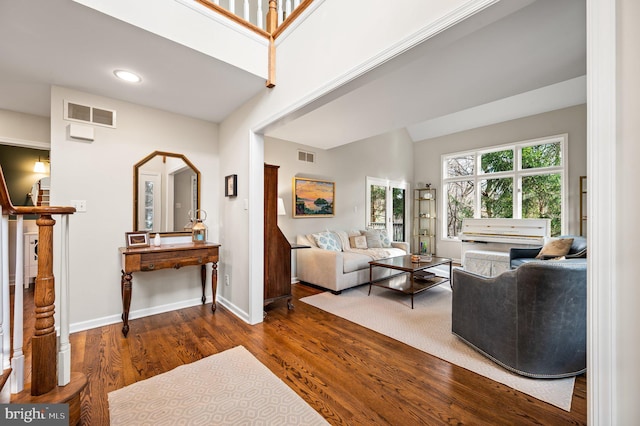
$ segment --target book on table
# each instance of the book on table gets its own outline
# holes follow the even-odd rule
[[[435,277],[435,273],[424,270],[422,270],[414,273],[414,279],[417,280],[429,280]]]

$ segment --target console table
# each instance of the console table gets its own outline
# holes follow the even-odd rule
[[[211,243],[195,244],[189,243],[170,244],[140,248],[126,248],[122,247],[119,249],[122,255],[122,269],[121,288],[123,308],[122,318],[123,322],[122,333],[127,336],[129,329],[128,320],[132,290],[132,276],[134,272],[143,271],[152,271],[171,268],[178,269],[184,266],[201,266],[202,301],[203,305],[206,299],[205,295],[206,263],[212,263],[211,285],[212,289],[212,313],[216,311],[217,271],[217,264],[219,257],[219,250],[220,244]]]

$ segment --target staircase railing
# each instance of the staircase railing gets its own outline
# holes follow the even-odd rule
[[[267,27],[267,22],[266,15],[269,10],[269,0],[204,0],[199,2],[208,6],[214,5],[231,13],[265,31],[272,33]],[[291,17],[294,11],[304,3],[310,3],[310,1],[296,0],[283,0],[272,2],[277,4],[275,8],[276,16],[276,27],[280,26],[287,18]]]
[[[3,173],[0,166],[0,202],[2,213],[2,223],[0,229],[0,246],[2,290],[0,294],[0,361],[3,371],[11,369],[11,402],[65,403],[69,404],[70,424],[78,424],[80,419],[80,393],[86,385],[86,377],[80,373],[71,373],[68,304],[69,299],[68,284],[68,217],[76,211],[74,207],[37,206],[31,207],[12,206]],[[22,292],[23,270],[23,216],[38,214],[38,270],[34,289],[35,323],[34,332],[31,341],[32,360],[30,389],[26,389],[24,381],[24,356],[22,351],[23,331],[23,303]],[[62,246],[60,316],[60,341],[57,340],[54,317],[55,309],[55,280],[53,274],[53,228],[56,222],[52,215],[59,215],[62,219]],[[14,308],[14,352],[11,358],[11,349],[9,261],[9,234],[8,230],[9,215],[16,215],[16,266]]]

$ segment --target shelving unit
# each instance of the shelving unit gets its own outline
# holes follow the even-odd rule
[[[436,197],[436,188],[426,187],[424,188],[418,188],[414,190],[413,228],[412,249],[412,253],[427,254],[436,254],[436,214],[437,210]]]
[[[580,179],[580,236],[586,236],[587,226],[587,176],[581,176]]]

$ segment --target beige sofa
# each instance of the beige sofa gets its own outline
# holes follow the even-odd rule
[[[372,231],[326,231],[320,234],[332,233],[340,248],[328,249],[320,247],[317,240],[317,234],[297,235],[297,243],[310,246],[310,248],[296,250],[297,267],[296,271],[297,276],[300,281],[324,288],[338,294],[343,290],[369,282],[369,262],[376,259],[399,256],[409,254],[409,244],[405,242],[383,242],[383,248],[371,243]],[[361,248],[352,247],[354,239],[350,241],[349,237],[359,236],[366,232],[367,242],[373,247]],[[374,268],[374,279],[382,278],[399,272],[386,268]]]

